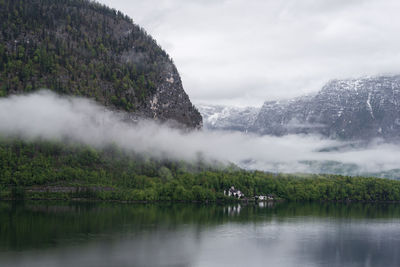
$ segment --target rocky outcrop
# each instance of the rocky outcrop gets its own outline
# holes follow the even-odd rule
[[[155,93],[149,98],[148,102],[140,113],[147,117],[157,120],[166,121],[173,120],[183,124],[191,128],[202,128],[202,118],[199,112],[190,101],[188,96],[183,88],[181,79],[175,66],[172,64],[166,64],[165,71],[161,73],[163,82],[159,84]]]

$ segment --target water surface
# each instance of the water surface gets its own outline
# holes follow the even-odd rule
[[[0,266],[150,266],[400,266],[400,206],[396,204],[360,204],[280,203],[273,205],[227,205],[161,204],[74,203],[52,202],[28,202],[22,203],[0,202]]]

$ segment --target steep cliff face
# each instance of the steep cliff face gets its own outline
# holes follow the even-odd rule
[[[146,105],[142,112],[147,117],[153,118],[153,119],[165,121],[171,118],[176,121],[184,124],[192,128],[202,128],[202,117],[198,111],[191,103],[187,94],[183,89],[181,79],[176,68],[173,64],[167,64],[164,72],[161,73],[164,80],[158,87],[155,93],[149,98],[149,105]]]
[[[201,127],[202,121],[201,115],[192,104],[184,90],[177,70],[171,59],[143,29],[133,23],[131,19],[117,11],[87,0],[33,0],[29,1],[15,0],[2,0],[0,4],[0,17],[2,24],[0,35],[0,96],[5,96],[10,94],[31,92],[43,88],[47,88],[62,94],[90,97],[103,104],[127,111],[134,117],[146,117],[162,121],[173,120],[190,127]]]

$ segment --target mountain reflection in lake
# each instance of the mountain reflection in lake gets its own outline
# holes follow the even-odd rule
[[[254,266],[258,265],[287,266],[400,266],[398,250],[400,246],[400,206],[396,204],[352,204],[288,203],[249,205],[143,204],[85,203],[31,202],[22,203],[0,202],[0,266],[182,266]]]

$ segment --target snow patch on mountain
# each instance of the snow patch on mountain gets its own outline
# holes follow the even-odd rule
[[[204,105],[201,104],[196,106],[201,114],[203,118],[203,127],[206,129],[228,130],[243,131],[243,132],[248,131],[249,127],[252,126],[256,118],[260,108],[252,107],[236,107],[216,105]]]

